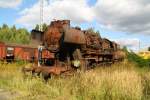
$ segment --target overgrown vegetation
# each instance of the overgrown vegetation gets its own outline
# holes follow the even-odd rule
[[[136,66],[143,67],[150,67],[150,59],[145,59],[142,57],[141,57],[135,53],[133,52],[128,52],[127,48],[125,46],[124,51],[126,52],[127,58],[129,62],[133,62],[134,63],[138,65]]]
[[[88,71],[84,73],[78,72],[80,73],[76,73],[72,76],[63,77],[59,76],[60,77],[54,77],[51,79],[46,83],[45,82],[42,78],[38,77],[32,77],[31,73],[28,74],[30,75],[24,75],[21,70],[23,66],[27,66],[31,64],[29,64],[24,62],[19,62],[11,64],[0,63],[0,89],[3,89],[7,91],[10,91],[12,95],[10,96],[12,100],[42,100],[40,99],[47,100],[150,100],[150,66],[149,68],[150,60],[148,59],[146,60],[141,57],[140,57],[133,52],[128,52],[126,49],[127,57],[128,61],[125,61],[121,63],[118,63],[108,67],[109,66],[97,67],[96,69]],[[6,42],[10,42],[26,44],[30,42],[29,38],[29,34],[27,30],[25,29],[16,29],[15,26],[11,27],[11,28],[6,25],[3,25],[0,29],[0,40]],[[93,30],[88,30],[91,31]]]
[[[30,73],[28,76],[24,76],[21,71],[22,66],[24,66],[27,64],[0,64],[0,88],[3,89],[10,91],[14,94],[19,94],[10,99],[17,100],[69,100],[149,100],[150,98],[150,71],[144,71],[143,73],[139,73],[137,69],[136,65],[126,62],[122,62],[122,63],[111,65],[113,66],[107,67],[99,67],[93,70],[88,71],[84,73],[76,73],[72,76],[62,77],[56,77],[51,79],[46,83],[41,79],[43,78],[36,77],[31,77]]]
[[[14,24],[12,27],[10,27],[6,24],[2,24],[4,25],[0,26],[0,41],[6,42],[7,43],[11,43],[24,44],[28,44],[32,41],[30,41],[31,39],[30,38],[30,34],[27,29],[23,28],[19,28],[18,30]],[[48,25],[44,23],[42,27],[43,27],[43,31],[47,30]],[[39,30],[40,25],[39,27],[38,23],[35,28],[37,30]]]
[[[91,34],[96,35],[100,37],[101,37],[100,34],[100,32],[99,31],[95,31],[94,28],[88,28],[87,31]]]
[[[150,59],[145,59],[139,56],[133,52],[131,52],[127,54],[129,61],[135,62],[139,67],[150,67]]]
[[[8,44],[8,42],[12,43],[27,44],[30,42],[30,35],[28,31],[24,28],[22,28],[16,29],[15,25],[11,27],[10,28],[7,24],[3,24],[1,28],[0,26],[0,41],[7,42]]]
[[[48,25],[45,23],[43,23],[42,28],[43,31],[46,31],[48,29]],[[34,29],[36,30],[40,30],[40,25],[38,24],[37,23]]]
[[[150,47],[148,47],[148,51],[150,51]]]

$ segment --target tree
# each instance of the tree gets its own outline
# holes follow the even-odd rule
[[[43,25],[43,31],[46,31],[48,27],[48,26],[45,22]]]
[[[15,25],[13,25],[11,29],[13,32],[16,32],[17,30]]]
[[[148,51],[150,51],[150,47],[148,47]]]
[[[8,29],[9,28],[7,24],[3,24],[2,29]]]
[[[48,27],[49,26],[45,23],[42,25],[43,31],[46,31]],[[35,30],[39,30],[40,29],[40,25],[38,23],[35,27]]]
[[[91,34],[95,35],[100,36],[100,32],[99,31],[95,32],[94,28],[90,28],[86,30]]]
[[[19,43],[28,44],[30,41],[30,37],[29,33],[26,29],[22,28],[20,28],[19,30],[18,28],[18,33],[16,38]]]
[[[125,52],[128,52],[128,50],[127,46],[123,46],[122,50]]]
[[[94,28],[90,28],[86,30],[89,32],[90,33],[95,33]]]
[[[101,38],[100,32],[98,31],[95,33]]]
[[[39,30],[39,25],[37,24],[35,28],[35,30]]]
[[[25,29],[24,28],[16,29],[16,27],[14,24],[13,27],[10,28],[10,26],[9,28],[7,24],[3,24],[1,29],[0,30],[0,41],[14,43],[24,44],[28,44],[30,41],[30,36],[29,32]]]

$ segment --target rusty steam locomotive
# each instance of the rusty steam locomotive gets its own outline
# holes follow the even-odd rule
[[[59,61],[64,62],[70,62],[74,60],[78,60],[85,63],[86,67],[90,67],[95,66],[104,62],[108,62],[112,63],[115,61],[124,59],[123,58],[123,54],[121,57],[121,51],[118,44],[107,39],[103,38],[101,38],[99,34],[93,33],[89,31],[85,30],[83,32],[80,28],[76,27],[74,28],[70,26],[70,21],[68,20],[61,20],[63,21],[57,20],[59,21],[55,21],[51,22],[51,23],[47,30],[44,34],[43,39],[43,46],[48,50],[55,55],[55,58],[58,58]]]
[[[39,47],[39,60],[38,60],[41,65],[42,66],[42,64],[46,65],[48,62],[51,67],[47,68],[47,67],[35,67],[31,69],[35,71],[38,69],[39,72],[46,71],[49,73],[55,73],[59,74],[66,71],[74,69],[79,69],[84,71],[88,69],[94,68],[96,66],[103,64],[109,64],[114,63],[114,62],[123,60],[125,56],[125,54],[120,48],[118,44],[105,38],[101,38],[100,34],[97,34],[93,32],[86,30],[82,30],[78,27],[71,27],[70,24],[70,20],[57,20],[51,22],[47,30],[43,33],[39,32],[38,38],[35,38],[35,34],[37,34],[37,33],[33,31],[32,38],[33,36],[36,41],[36,39],[41,41],[41,50]],[[42,62],[42,53],[42,49],[45,49],[49,51],[52,56]]]
[[[59,74],[66,71],[71,70],[77,69],[84,70],[90,69],[101,64],[108,64],[114,63],[114,62],[123,60],[125,56],[124,52],[121,50],[118,44],[105,38],[101,38],[100,34],[97,34],[93,32],[86,30],[82,30],[78,27],[71,27],[70,24],[70,20],[54,20],[56,21],[52,21],[45,32],[41,32],[36,30],[32,30],[31,35],[31,37],[34,45],[36,42],[39,46],[40,43],[40,46],[36,47],[29,47],[27,48],[31,50],[26,50],[26,55],[28,51],[28,56],[29,61],[31,57],[33,62],[38,62],[39,67],[35,67],[35,66],[29,69],[23,69],[26,71],[38,72],[39,73],[44,71],[45,72],[50,73]],[[19,47],[20,49],[24,50],[23,47]],[[14,46],[14,49],[11,50],[17,50]],[[14,59],[15,58],[14,56],[16,55],[13,55]],[[29,51],[34,51],[32,52]]]

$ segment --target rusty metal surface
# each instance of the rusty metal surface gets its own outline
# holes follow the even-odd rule
[[[32,41],[36,42],[38,45],[43,41],[44,34],[45,33],[34,29],[31,31],[31,37]]]
[[[31,58],[32,56],[35,58],[34,62],[38,61],[38,49],[39,42],[36,43],[36,40],[42,42],[44,48],[42,52],[42,60],[46,61],[53,62],[53,64],[48,67],[44,66],[40,67],[33,66],[33,68],[27,69],[23,69],[26,71],[33,71],[38,73],[43,72],[50,73],[58,75],[62,73],[63,72],[68,71],[67,67],[59,65],[58,63],[66,63],[63,65],[66,65],[70,67],[68,68],[72,67],[70,63],[74,61],[76,59],[80,59],[81,63],[85,64],[84,59],[88,65],[89,64],[88,66],[92,66],[96,64],[98,64],[102,62],[113,62],[113,60],[119,59],[123,59],[125,55],[119,48],[118,44],[105,38],[100,38],[102,37],[98,34],[87,30],[83,30],[79,27],[71,27],[70,24],[70,20],[54,20],[56,21],[52,21],[46,31],[43,33],[33,30],[31,36],[34,41],[32,41],[31,45],[27,45],[9,44],[5,44],[2,42],[0,42],[0,55],[5,55],[6,56],[7,55],[3,53],[7,46],[9,46],[15,48],[14,54],[15,58],[17,56],[21,59]],[[2,57],[4,56],[0,56],[0,59],[4,58]],[[80,51],[80,53],[75,51],[78,50]]]
[[[102,45],[101,44],[101,37],[95,34],[91,33],[90,33],[87,31],[83,32],[85,33],[86,41],[86,46],[89,48],[97,49],[101,49]]]
[[[38,49],[37,47],[33,47],[29,45],[27,46],[28,45],[13,44],[8,43],[10,44],[5,43],[7,44],[0,45],[0,59],[3,60],[5,59],[8,53],[9,53],[11,52],[6,49],[9,48],[13,48],[13,51],[11,51],[13,55],[15,58],[14,60],[19,60],[30,61],[34,61],[38,60]],[[45,49],[43,49],[42,54],[42,58],[48,58],[46,59],[54,58],[54,54],[49,51]]]
[[[114,51],[113,54],[113,59],[116,60],[121,60],[125,58],[126,56],[125,52],[124,52],[121,50],[116,50],[118,51]]]
[[[70,20],[54,20],[56,21],[52,21],[50,24],[50,27],[54,27],[61,28],[66,27],[70,27]]]
[[[104,38],[102,41],[102,47],[104,50],[107,49],[111,48],[110,45],[110,40]]]
[[[44,34],[44,39],[43,43],[45,47],[51,51],[55,51],[59,50],[60,44],[59,46],[59,41],[61,37],[61,35],[62,35],[57,27],[49,27],[48,29]]]
[[[34,74],[35,73],[44,73],[42,72],[55,75],[60,75],[60,74],[65,72],[70,70],[68,68],[63,66],[64,67],[60,66],[54,66],[50,67],[44,66],[39,67],[37,66],[33,66],[29,68],[27,68],[23,67],[22,71],[24,72],[22,73],[31,72]]]
[[[71,28],[66,28],[64,31],[64,42],[68,43],[79,44],[85,44],[85,37],[83,32],[79,30]]]
[[[87,57],[85,58],[87,59],[93,58],[97,59],[97,57],[105,57],[105,59],[112,59],[111,56],[115,55],[117,55],[113,53],[118,50],[118,44],[109,40],[110,39],[103,38],[103,40],[99,34],[96,34],[87,30],[88,31],[84,30],[84,31],[79,28],[74,28],[70,27],[70,21],[66,21],[66,24],[64,20],[61,21],[59,19],[58,21],[54,21],[51,23],[48,32],[52,31],[51,34],[47,34],[46,38],[49,39],[50,39],[50,37],[54,39],[55,37],[51,35],[53,34],[56,36],[58,36],[59,33],[59,38],[57,38],[57,42],[58,41],[62,38],[64,39],[63,43],[69,43],[73,45],[74,44],[83,44],[81,48],[82,55]],[[49,43],[53,44],[58,47],[63,44],[56,43],[52,43],[55,41],[46,41]],[[65,49],[65,52],[62,53],[65,53],[70,52]],[[66,25],[67,27],[64,26]],[[67,45],[62,45],[65,46]],[[68,48],[70,47],[69,45]],[[67,49],[70,50],[72,49]],[[52,44],[51,46],[53,46]],[[65,37],[62,37],[63,36]],[[72,55],[73,57],[73,54]]]

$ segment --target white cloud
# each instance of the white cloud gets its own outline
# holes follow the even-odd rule
[[[78,23],[85,22],[89,22],[93,20],[94,18],[94,14],[91,7],[90,8],[86,1],[87,0],[50,0],[50,2],[49,4],[45,2],[44,5],[44,22],[49,23],[50,23],[51,20],[56,19],[69,19],[73,21]],[[30,8],[27,8],[23,10],[20,14],[21,14],[21,16],[16,22],[23,25],[27,27],[31,27],[36,24],[39,23],[40,17],[40,12],[39,2],[35,4]]]
[[[150,0],[98,0],[98,1],[95,7],[96,18],[99,22],[103,24],[108,28],[110,28],[114,30],[127,32],[132,33],[141,33],[150,34],[150,9]]]
[[[136,38],[121,38],[123,39],[114,40],[122,46],[127,46],[131,47],[134,46],[138,46],[139,44],[139,42],[140,40]]]
[[[92,6],[88,5],[88,0],[49,0],[49,4],[44,3],[44,22],[45,22],[49,23],[51,20],[56,19],[70,19],[71,21],[79,23],[88,22],[95,20],[99,23],[107,28],[112,29],[110,30],[121,31],[131,33],[135,33],[150,34],[150,0],[97,0],[96,4]],[[40,6],[39,8],[39,3],[35,3],[31,8],[27,8],[20,12],[20,18],[16,20],[17,23],[31,28],[34,25],[38,23],[40,18],[39,16]]]
[[[116,43],[120,44],[121,47],[124,47],[125,46],[134,51],[138,51],[139,50],[140,40],[137,38],[123,38],[115,40],[116,42]]]
[[[0,0],[0,8],[15,8],[19,6],[22,2],[22,0]]]

